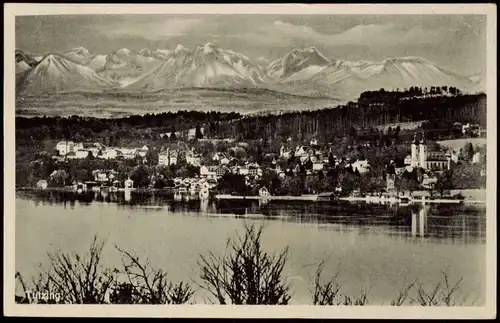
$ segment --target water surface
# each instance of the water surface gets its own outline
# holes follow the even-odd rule
[[[484,305],[486,249],[486,210],[484,205],[422,205],[403,206],[340,202],[310,202],[239,200],[201,200],[185,197],[179,200],[171,194],[150,193],[146,194],[102,193],[90,192],[80,196],[66,192],[41,191],[37,192],[18,192],[16,200],[16,269],[28,278],[40,270],[39,264],[47,266],[47,252],[60,251],[86,253],[94,234],[106,240],[104,251],[104,265],[112,267],[121,265],[120,257],[114,245],[148,259],[152,265],[166,269],[171,280],[192,280],[199,283],[199,256],[210,251],[221,255],[225,250],[227,240],[242,232],[245,222],[264,226],[263,246],[269,252],[277,252],[289,245],[290,255],[285,270],[293,291],[292,304],[311,304],[310,291],[316,264],[326,259],[325,278],[339,273],[342,294],[359,295],[362,291],[367,292],[372,305],[388,304],[394,299],[404,283],[417,278],[428,289],[442,279],[442,269],[448,273],[452,282],[463,277],[460,297],[468,296],[467,304]],[[203,290],[197,290],[195,301],[204,302],[206,296]]]

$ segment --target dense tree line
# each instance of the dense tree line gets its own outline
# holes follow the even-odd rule
[[[102,138],[111,141],[116,141],[122,138],[129,138],[140,137],[157,138],[160,133],[184,131],[195,127],[197,139],[202,137],[201,129],[202,125],[218,122],[226,122],[240,118],[240,114],[234,112],[230,113],[187,111],[180,111],[175,113],[170,112],[166,113],[138,115],[134,115],[126,117],[109,119],[78,116],[64,117],[16,117],[16,140],[21,141],[52,139],[65,139],[78,141],[86,139]]]
[[[350,102],[345,105],[321,110],[312,111],[292,112],[279,115],[270,115],[242,118],[232,122],[233,127],[224,127],[228,122],[220,121],[210,127],[217,137],[233,137],[243,139],[254,139],[274,137],[289,137],[300,138],[315,134],[320,140],[327,141],[350,132],[354,129],[359,129],[368,134],[373,128],[384,124],[433,120],[427,130],[438,130],[443,128],[450,131],[454,122],[470,122],[486,126],[486,94],[451,95],[409,96],[400,92],[389,92],[381,90],[378,92],[371,92],[363,93],[357,102]],[[231,129],[225,133],[224,129]]]

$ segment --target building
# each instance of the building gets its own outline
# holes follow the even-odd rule
[[[225,175],[225,174],[229,172],[229,169],[225,166],[221,165],[216,168],[216,175],[217,177],[221,177]]]
[[[192,140],[196,138],[196,128],[192,128],[188,130],[188,135],[187,133],[188,140]],[[203,136],[204,133],[204,128],[202,127],[200,127],[200,131]]]
[[[395,181],[396,177],[395,174],[387,174],[386,181],[386,190],[389,195],[396,195],[396,190]]]
[[[369,171],[370,166],[368,160],[356,160],[355,162],[351,164],[353,171],[354,171],[357,169],[359,173],[365,173]]]
[[[114,159],[118,158],[123,157],[123,155],[121,151],[117,149],[111,148],[110,149],[106,149],[101,155],[100,158],[107,159]]]
[[[315,171],[319,171],[323,170],[324,167],[324,163],[313,163],[313,168],[311,168]]]
[[[39,180],[36,185],[37,188],[46,189],[48,186],[48,182],[45,180]]]
[[[186,151],[185,155],[186,163],[196,167],[199,167],[201,162],[201,156],[197,154],[195,154],[193,150],[189,151]]]
[[[200,167],[200,176],[202,177],[211,178],[215,178],[217,175],[217,166],[206,166],[204,165]]]
[[[473,156],[472,161],[472,163],[477,164],[475,163],[480,163],[482,159],[481,153],[480,152],[476,152]]]
[[[137,150],[137,155],[142,158],[145,158],[147,156],[149,149],[146,145],[142,147]]]
[[[178,152],[179,151],[168,148],[167,149],[160,152],[158,159],[158,165],[163,165],[168,166],[177,164],[178,160]]]
[[[134,159],[137,155],[138,148],[128,148],[120,147],[119,150],[121,151],[123,158],[128,159]]]
[[[227,158],[226,154],[225,154],[221,152],[218,152],[214,154],[212,158],[213,161],[220,162],[222,159]]]
[[[422,186],[427,189],[429,189],[433,188],[436,183],[439,180],[435,177],[429,177],[429,176],[425,174],[422,182]]]
[[[426,170],[441,170],[450,169],[451,165],[451,155],[445,153],[437,150],[429,151],[428,146],[424,139],[423,134],[420,141],[417,140],[416,134],[411,146],[411,154],[405,158],[405,162],[410,161],[410,166],[414,167],[418,167],[422,168]]]
[[[280,157],[283,158],[290,158],[291,154],[291,150],[287,149],[283,144],[280,148]]]
[[[314,156],[314,150],[309,146],[297,146],[296,150],[295,151],[295,156],[300,157],[306,157],[304,156],[310,157]]]
[[[239,167],[238,170],[238,174],[243,175],[249,175],[250,171],[248,167]]]
[[[75,152],[75,158],[78,159],[83,159],[88,157],[90,153],[88,150],[79,150]]]
[[[59,155],[64,156],[68,154],[69,153],[74,151],[74,142],[70,141],[61,141],[56,144],[56,150],[58,151]]]
[[[129,178],[126,181],[125,179],[124,185],[125,189],[129,189],[133,188],[134,182],[134,181]]]
[[[267,188],[265,187],[261,187],[259,190],[259,196],[263,197],[267,197],[271,195],[270,194]]]

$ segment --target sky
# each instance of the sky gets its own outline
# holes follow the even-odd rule
[[[392,57],[411,56],[422,57],[459,74],[468,75],[486,72],[486,16],[473,15],[328,15],[80,15],[16,16],[16,48],[37,54],[66,51],[76,47],[85,47],[93,54],[104,54],[123,48],[138,51],[144,48],[155,49],[173,49],[179,44],[189,48],[209,42],[223,48],[243,53],[252,59],[264,58],[270,61],[281,57],[293,49],[314,46],[328,58],[356,61],[360,60],[377,61]]]

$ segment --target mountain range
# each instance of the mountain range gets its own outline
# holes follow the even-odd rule
[[[457,87],[464,92],[484,91],[484,78],[480,75],[464,76],[448,70],[421,57],[407,57],[389,58],[379,62],[361,61],[356,62],[334,58],[328,58],[314,47],[296,49],[276,60],[270,62],[267,58],[261,57],[252,59],[241,53],[218,47],[208,42],[190,49],[180,45],[173,49],[159,49],[151,50],[146,48],[136,51],[124,48],[105,54],[92,54],[82,46],[65,52],[37,55],[16,49],[16,92],[21,96],[77,91],[106,91],[147,93],[173,89],[194,88],[239,89],[245,88],[266,89],[290,94],[314,97],[326,97],[347,100],[355,99],[361,92],[369,90],[407,88],[413,86],[427,87],[444,85]]]

